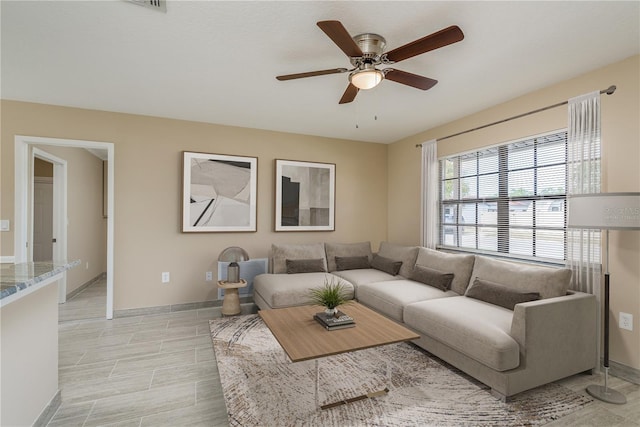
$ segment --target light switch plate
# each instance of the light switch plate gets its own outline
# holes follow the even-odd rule
[[[10,231],[10,221],[8,220],[0,220],[0,231]]]

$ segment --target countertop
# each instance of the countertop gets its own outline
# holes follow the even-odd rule
[[[8,298],[13,299],[19,297],[21,293],[27,294],[34,287],[80,264],[81,260],[74,261],[53,263],[55,262],[33,262],[13,264],[0,264],[0,300],[4,300]]]

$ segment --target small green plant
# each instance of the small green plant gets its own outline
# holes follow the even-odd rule
[[[324,286],[320,288],[310,289],[310,304],[319,305],[331,310],[341,305],[350,303],[348,291],[341,281],[335,282],[333,278],[329,280],[325,278]]]

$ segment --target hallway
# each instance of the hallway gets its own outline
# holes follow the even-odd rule
[[[106,275],[102,275],[101,277],[81,291],[70,298],[63,304],[59,304],[59,323],[70,321],[92,319],[106,319],[106,304],[107,284]]]

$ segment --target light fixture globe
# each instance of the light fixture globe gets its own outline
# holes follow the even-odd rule
[[[364,90],[373,88],[379,84],[384,78],[384,73],[381,71],[374,68],[373,65],[367,64],[368,65],[365,69],[356,71],[349,75],[349,82],[359,89],[364,89]]]
[[[221,252],[218,258],[218,261],[230,263],[227,270],[227,282],[238,283],[240,280],[240,270],[238,262],[246,261],[250,259],[248,254],[245,250],[241,248],[236,246],[232,246],[225,249]]]

